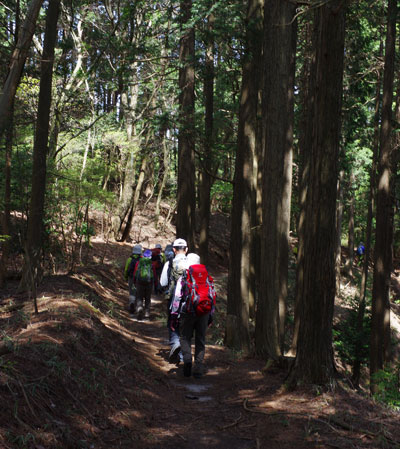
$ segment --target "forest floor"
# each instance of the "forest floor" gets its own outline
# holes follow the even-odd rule
[[[216,448],[221,449],[400,448],[400,414],[386,408],[370,399],[366,393],[353,391],[343,379],[334,388],[300,387],[292,392],[282,387],[287,373],[283,370],[265,370],[265,361],[226,349],[222,344],[226,298],[227,268],[224,259],[227,248],[227,217],[220,216],[213,224],[214,239],[210,270],[215,279],[218,293],[218,310],[214,324],[209,331],[206,355],[207,372],[201,379],[183,378],[182,366],[169,364],[165,301],[153,294],[151,320],[137,321],[130,318],[127,308],[127,288],[122,271],[132,245],[94,239],[87,263],[70,275],[62,274],[47,276],[38,291],[39,314],[34,314],[31,300],[17,291],[17,284],[10,283],[0,294],[0,400],[0,448],[55,449],[61,448],[82,449],[118,448],[143,449],[158,448],[191,449]],[[141,217],[140,240],[146,247],[159,242],[164,245],[173,238],[173,228],[157,231]]]

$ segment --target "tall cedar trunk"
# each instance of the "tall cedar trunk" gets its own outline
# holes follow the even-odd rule
[[[5,153],[4,176],[4,210],[2,215],[1,228],[0,234],[1,233],[6,236],[6,240],[2,243],[2,256],[0,262],[0,287],[3,287],[7,278],[7,270],[10,247],[11,217],[11,176],[12,154],[14,127],[14,99],[11,103],[10,110],[8,117],[8,121],[6,125],[5,142]],[[18,35],[20,23],[19,17],[20,13],[20,2],[18,0],[16,4],[15,32],[14,37],[15,46],[18,44]]]
[[[253,173],[251,177],[251,223],[250,246],[249,275],[249,314],[251,319],[255,320],[256,310],[256,305],[260,289],[261,269],[261,237],[262,215],[262,182],[263,176],[262,172],[263,168],[262,164],[263,158],[262,131],[262,94],[263,88],[262,84],[263,74],[263,42],[262,38],[263,32],[264,0],[254,0],[255,10],[256,15],[248,20],[247,28],[252,30],[251,45],[249,48],[249,52],[252,57],[252,65],[249,69],[251,76],[249,84],[249,89],[253,89],[253,82],[255,89],[252,95],[256,96],[257,101],[254,105],[254,116],[253,120],[254,136],[251,141],[250,156],[252,159],[252,167]]]
[[[380,140],[380,150],[377,185],[376,234],[374,256],[374,266],[372,300],[372,312],[370,358],[371,393],[375,393],[377,388],[374,376],[390,358],[390,341],[387,337],[390,332],[390,308],[389,297],[390,277],[392,265],[393,215],[393,202],[391,194],[392,180],[392,141],[391,137],[392,127],[392,110],[395,51],[397,0],[389,0],[388,7],[388,19],[385,50],[385,60],[383,86],[383,95]]]
[[[6,129],[5,140],[5,155],[4,178],[5,187],[4,188],[4,210],[2,216],[2,226],[1,233],[6,236],[6,240],[2,243],[2,256],[0,262],[0,287],[4,286],[5,281],[7,277],[8,255],[9,257],[10,242],[9,238],[11,230],[11,174],[11,161],[12,157],[13,135],[14,102],[13,101],[11,108],[8,125]]]
[[[250,279],[253,262],[251,257],[252,235],[252,214],[254,210],[251,200],[255,198],[253,193],[254,179],[253,158],[256,152],[257,132],[257,117],[261,77],[262,31],[263,26],[262,17],[263,0],[248,0],[247,21],[246,51],[243,69],[239,115],[238,140],[236,156],[231,226],[228,289],[227,317],[225,338],[227,345],[247,352],[250,350],[249,322],[249,305]]]
[[[341,170],[339,175],[338,184],[338,197],[336,213],[336,246],[335,253],[336,291],[337,296],[340,292],[341,274],[341,242],[343,214],[343,190],[344,172],[345,171]]]
[[[131,226],[132,226],[132,222],[137,206],[139,202],[140,194],[142,190],[144,183],[145,179],[145,175],[147,168],[149,155],[144,155],[141,166],[139,174],[138,181],[134,193],[133,201],[129,212],[126,224],[121,237],[121,241],[126,241],[130,234]]]
[[[180,16],[183,35],[180,40],[179,59],[180,63],[179,76],[180,99],[179,97],[180,117],[178,143],[178,179],[176,232],[178,237],[186,239],[191,250],[194,249],[195,242],[194,237],[195,215],[195,206],[196,202],[195,191],[195,168],[194,157],[195,139],[194,118],[195,96],[194,85],[195,87],[195,73],[194,69],[195,55],[195,42],[194,29],[188,26],[191,16],[192,0],[181,0],[180,6],[181,6]]]
[[[309,182],[307,197],[305,224],[304,264],[300,324],[296,358],[291,377],[292,382],[301,381],[309,383],[326,383],[331,381],[335,372],[332,345],[332,323],[335,293],[335,261],[336,227],[335,221],[341,110],[343,76],[344,34],[345,3],[341,0],[334,0],[320,6],[315,12],[315,50],[316,54],[315,67],[315,94],[313,122],[313,136],[311,150]]]
[[[47,167],[46,160],[48,149],[49,123],[50,116],[54,55],[54,51],[57,35],[57,25],[60,7],[60,0],[50,0],[46,17],[46,25],[41,66],[41,72],[36,131],[33,150],[32,185],[26,243],[26,256],[21,287],[26,288],[29,284],[33,288],[32,282],[36,282],[36,274],[40,264],[40,258],[42,247],[44,227],[43,225]]]
[[[354,255],[354,247],[355,243],[354,234],[354,226],[355,228],[354,219],[355,197],[354,187],[355,179],[354,173],[352,170],[350,177],[349,183],[350,183],[348,191],[350,196],[349,211],[348,236],[348,251],[347,272],[350,277],[354,276],[353,275]]]
[[[294,94],[295,44],[296,23],[294,20],[295,6],[291,1],[271,0],[265,2],[264,13],[264,43],[263,140],[264,150],[263,173],[263,216],[262,233],[260,295],[257,304],[255,341],[257,354],[277,361],[283,354],[283,342],[285,311],[287,288],[291,192],[292,174]]]
[[[366,226],[365,249],[363,267],[360,290],[360,299],[357,314],[357,327],[354,363],[353,364],[352,381],[354,386],[358,387],[361,373],[361,352],[363,341],[364,318],[366,306],[367,283],[369,270],[369,262],[371,251],[372,220],[374,211],[376,183],[376,175],[379,144],[380,103],[381,93],[381,72],[379,70],[376,87],[375,101],[374,124],[373,153],[373,158],[370,173],[370,180],[368,198],[367,227]],[[383,44],[381,40],[380,51],[379,55],[381,56],[383,51]]]
[[[162,196],[167,181],[170,164],[169,154],[167,142],[167,130],[166,126],[162,126],[164,127],[160,131],[160,143],[162,147],[163,153],[163,158],[160,162],[161,165],[160,170],[161,182],[159,186],[159,191],[157,197],[155,212],[156,220],[157,225],[159,218],[160,212],[160,208]]]
[[[135,165],[134,166],[135,156],[139,146],[138,138],[136,134],[136,128],[135,124],[136,110],[139,92],[139,85],[137,77],[137,61],[130,65],[130,79],[127,85],[128,91],[121,94],[121,102],[124,112],[126,127],[127,139],[129,143],[129,148],[125,163],[121,197],[119,204],[117,213],[120,223],[119,232],[122,231],[123,224],[128,212],[132,210],[132,205],[134,201]]]
[[[0,99],[0,139],[3,134],[8,124],[16,91],[19,83],[25,61],[30,47],[38,16],[43,0],[32,0],[29,5],[25,20],[19,33],[18,41],[11,58],[11,61],[8,75],[4,85]]]
[[[159,144],[162,148],[163,157],[160,163],[160,172],[161,180],[157,197],[155,212],[155,221],[158,225],[160,210],[160,206],[164,190],[168,179],[170,163],[170,155],[167,141],[168,139],[168,122],[164,121],[161,127],[159,137]],[[165,76],[169,61],[168,55],[169,43],[168,33],[167,32],[161,51],[163,59],[161,71],[161,82],[160,89],[163,88],[165,81]],[[171,25],[171,21],[169,16],[168,25],[168,30],[170,30]],[[164,104],[166,104],[165,97],[164,100]]]
[[[212,169],[213,157],[212,158],[213,146],[213,120],[214,98],[214,44],[213,31],[215,18],[213,14],[209,14],[206,38],[205,70],[204,89],[205,115],[204,157],[203,160],[204,168],[201,179],[200,194],[200,218],[199,250],[202,263],[208,264],[209,230],[211,202],[210,196],[212,184],[212,179],[210,173]],[[211,7],[212,3],[208,5]]]
[[[304,253],[304,241],[305,237],[304,230],[307,192],[310,169],[310,162],[312,134],[314,90],[315,82],[315,55],[312,50],[312,20],[308,19],[306,22],[305,36],[306,44],[304,60],[300,82],[301,111],[302,110],[299,126],[299,177],[298,196],[299,212],[297,222],[298,245],[297,248],[296,273],[296,282],[295,299],[293,336],[289,355],[295,356],[297,346],[300,322],[301,303],[303,295]]]

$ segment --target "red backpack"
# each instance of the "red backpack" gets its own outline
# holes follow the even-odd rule
[[[152,264],[156,270],[162,267],[162,262],[161,249],[159,248],[153,248],[154,249],[151,249],[152,254],[151,261],[152,259]]]
[[[186,298],[186,302],[183,311],[187,313],[194,313],[199,316],[214,312],[216,300],[216,294],[213,279],[209,274],[206,268],[203,264],[196,264],[190,266],[186,272],[186,276],[183,281],[184,295]]]

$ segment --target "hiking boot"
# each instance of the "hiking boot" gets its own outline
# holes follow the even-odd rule
[[[143,307],[139,306],[137,309],[137,318],[138,320],[142,320],[143,318]]]
[[[190,362],[185,362],[184,365],[183,369],[183,373],[185,377],[190,377],[191,375],[192,363]]]
[[[144,317],[145,319],[149,319],[150,317],[150,311],[146,309],[144,313]]]
[[[201,363],[195,362],[193,372],[193,377],[197,379],[201,378],[203,375],[204,369],[203,371],[203,366]]]
[[[180,347],[179,343],[175,343],[172,347],[170,351],[169,358],[169,362],[172,363],[178,363],[179,359]]]

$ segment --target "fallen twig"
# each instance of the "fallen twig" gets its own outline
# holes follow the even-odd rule
[[[72,394],[68,388],[64,387],[66,392],[70,395],[73,400],[78,403],[81,408],[86,412],[91,419],[93,419],[93,417],[92,415],[85,405],[80,401]]]
[[[18,380],[18,382],[20,386],[23,393],[23,395],[28,406],[32,414],[36,419],[37,417],[32,407],[28,398],[25,390],[20,380]]]
[[[240,421],[242,419],[242,415],[241,412],[239,418],[234,421],[234,422],[224,426],[219,426],[217,427],[221,430],[225,430],[231,427],[233,427],[237,425]]]

